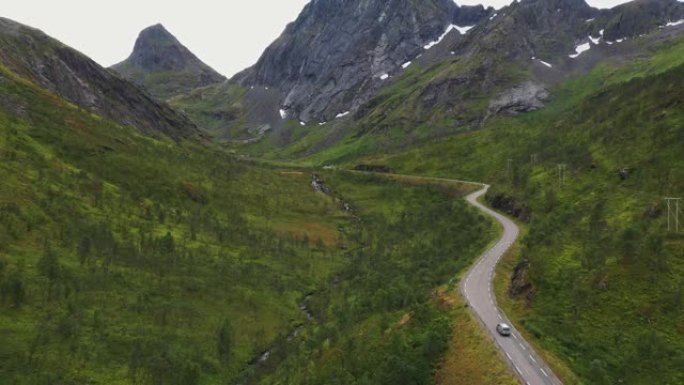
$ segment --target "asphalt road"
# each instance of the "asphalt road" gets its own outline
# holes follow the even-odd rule
[[[483,326],[493,339],[511,367],[525,385],[558,385],[562,383],[512,325],[497,305],[495,296],[493,294],[493,279],[497,263],[519,236],[519,229],[513,221],[479,203],[477,199],[485,194],[489,187],[485,185],[482,189],[468,196],[467,201],[481,211],[497,220],[503,227],[503,234],[500,240],[480,258],[476,265],[468,272],[461,284],[461,290],[470,308],[480,320]],[[511,325],[512,333],[510,337],[502,337],[495,331],[496,325],[501,322]]]

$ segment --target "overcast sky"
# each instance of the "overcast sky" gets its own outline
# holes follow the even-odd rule
[[[254,63],[263,51],[282,31],[289,22],[294,20],[308,0],[231,0],[227,1],[205,0],[182,1],[168,0],[121,0],[113,1],[91,0],[16,0],[3,2],[0,15],[37,28],[86,54],[104,66],[109,66],[123,60],[130,54],[139,31],[150,25],[161,23],[185,45],[204,61],[226,76],[230,76]],[[457,4],[482,4],[498,7],[508,4],[511,0],[457,0]],[[610,7],[628,1],[624,0],[587,0],[594,7]]]

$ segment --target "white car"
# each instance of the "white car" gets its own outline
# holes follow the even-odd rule
[[[498,323],[496,327],[497,332],[502,336],[510,336],[511,334],[511,328],[508,324],[504,323]]]

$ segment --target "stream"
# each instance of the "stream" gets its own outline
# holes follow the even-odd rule
[[[298,325],[290,331],[284,339],[277,340],[266,350],[249,362],[248,369],[242,378],[237,383],[237,385],[247,385],[258,376],[263,369],[265,369],[275,355],[288,344],[295,340],[306,327],[307,323]],[[306,318],[309,324],[315,322],[315,318],[309,307],[309,304],[315,293],[311,293],[306,295],[299,305],[299,309]]]
[[[284,339],[280,339],[276,341],[268,348],[249,362],[248,367],[243,376],[235,385],[247,385],[257,378],[271,362],[274,356],[287,346],[288,344],[292,343],[309,324],[316,322],[314,315],[309,306],[309,305],[315,294],[313,292],[306,295],[299,304],[299,309],[308,322],[298,325],[290,331]],[[314,191],[333,197],[336,202],[340,202],[344,211],[348,213],[353,213],[353,209],[349,203],[339,200],[334,195],[332,191],[318,175],[313,173],[311,185]],[[337,278],[333,279],[333,286],[336,286]],[[352,214],[352,217],[359,220],[360,218]]]

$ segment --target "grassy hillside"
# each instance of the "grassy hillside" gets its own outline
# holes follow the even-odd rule
[[[4,383],[20,384],[147,383],[213,383],[236,377],[258,353],[307,319],[297,308],[304,295],[326,282],[347,262],[337,244],[346,240],[336,229],[350,220],[336,204],[310,189],[310,175],[244,165],[214,149],[190,143],[176,144],[170,140],[152,139],[77,108],[0,67],[0,151],[3,180],[0,190],[0,375]]]
[[[562,358],[585,383],[596,384],[674,384],[684,382],[684,357],[682,281],[684,274],[684,236],[667,230],[667,209],[663,197],[684,197],[684,167],[681,156],[681,146],[684,141],[684,43],[676,41],[662,44],[648,57],[620,67],[607,63],[598,67],[589,75],[568,82],[554,91],[554,101],[545,110],[513,118],[499,118],[490,122],[484,130],[429,144],[401,154],[384,156],[363,160],[388,165],[399,172],[486,180],[496,185],[487,198],[494,204],[529,219],[529,233],[523,241],[519,258],[528,262],[521,275],[517,320],[526,331],[537,338],[540,345]],[[559,164],[566,164],[567,171],[559,178]]]
[[[245,99],[247,89],[231,83],[227,82],[222,84],[193,90],[186,95],[177,96],[171,99],[169,104],[187,114],[201,128],[219,140],[238,138],[248,139],[257,135],[250,135],[244,127],[248,125]]]

